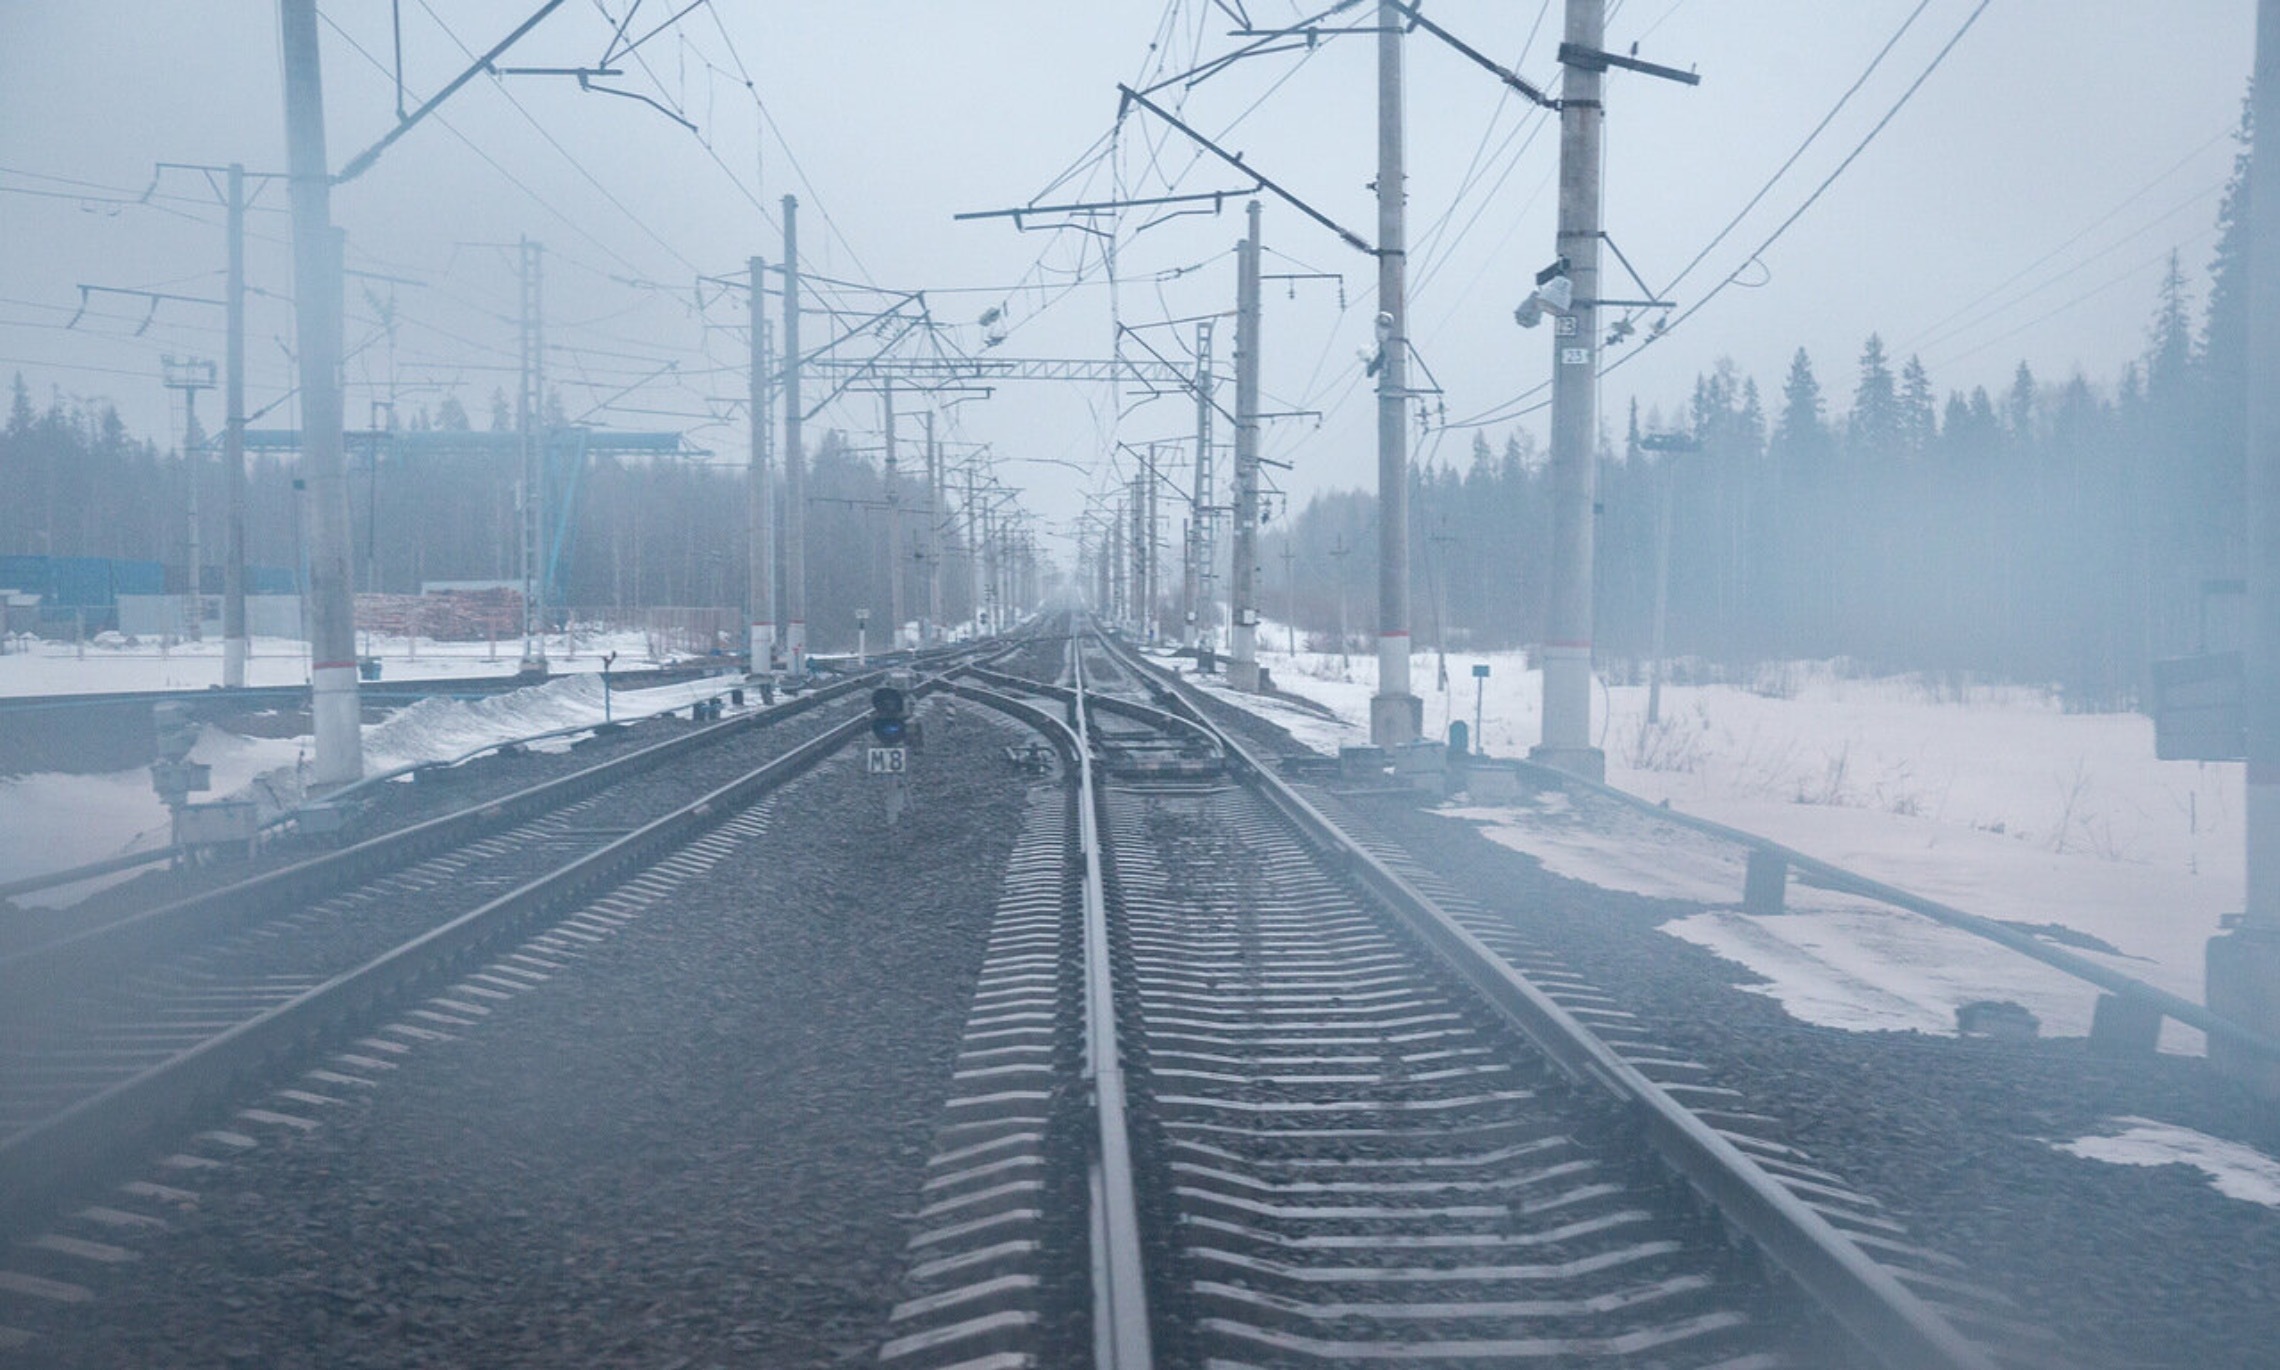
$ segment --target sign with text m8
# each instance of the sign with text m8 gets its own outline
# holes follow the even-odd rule
[[[887,747],[873,746],[867,749],[866,760],[866,770],[869,775],[900,775],[908,772],[908,748],[900,746]]]

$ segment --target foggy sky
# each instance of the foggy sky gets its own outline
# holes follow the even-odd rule
[[[1112,314],[1133,326],[1231,308],[1242,211],[1123,223],[1112,290],[1094,237],[950,220],[954,212],[1017,206],[1043,191],[1114,126],[1115,87],[1231,48],[1227,14],[1203,3],[854,0],[802,5],[719,2],[651,41],[622,84],[665,98],[700,126],[696,136],[652,108],[545,78],[479,79],[333,199],[354,268],[419,282],[350,281],[350,422],[392,394],[401,414],[455,391],[479,423],[515,363],[513,239],[545,242],[550,376],[572,416],[626,428],[680,428],[724,462],[745,459],[743,298],[696,281],[780,256],[775,204],[788,191],[802,198],[802,257],[812,272],[919,291],[965,349],[982,347],[978,315],[996,305],[1014,326],[1000,355],[1106,357]],[[1921,352],[1938,389],[2003,386],[2022,357],[2046,379],[2111,381],[2142,348],[2163,255],[2177,248],[2199,298],[2252,51],[2250,0],[1996,0],[1907,107],[1740,284],[1606,380],[1601,422],[1618,427],[1631,396],[1676,415],[1696,373],[1729,356],[1773,397],[1793,349],[1808,347],[1833,398],[1846,394],[1863,337],[1877,329],[1897,358]],[[179,427],[158,377],[160,354],[221,356],[221,310],[169,302],[139,338],[144,305],[113,296],[67,332],[79,282],[219,294],[222,216],[201,179],[170,174],[150,205],[134,205],[158,160],[283,165],[275,6],[118,3],[6,6],[0,27],[0,371],[22,371],[36,395],[108,395],[139,433]],[[1615,72],[1607,92],[1606,225],[1617,246],[1659,288],[1743,205],[1854,80],[1918,0],[1615,0],[1608,46],[1702,73],[1698,89]],[[1408,41],[1412,337],[1454,421],[1494,411],[1548,376],[1551,337],[1516,329],[1510,314],[1551,252],[1555,131],[1479,70],[1421,34]],[[1356,353],[1371,343],[1373,263],[1271,196],[1264,215],[1268,273],[1338,272],[1332,282],[1270,282],[1264,318],[1264,408],[1326,413],[1272,424],[1264,451],[1296,467],[1276,477],[1294,494],[1374,482],[1371,403]],[[1186,94],[1186,116],[1338,222],[1373,237],[1374,89],[1370,38],[1244,63]],[[1054,462],[1128,474],[1111,445],[1190,435],[1190,401],[1030,383],[955,408],[944,433],[1026,461],[1000,468],[1051,519],[1074,517],[1090,480]],[[1875,75],[1760,207],[1671,296],[1683,308],[1737,268],[1887,112],[1978,2],[1933,0]],[[323,36],[331,163],[338,168],[393,121],[388,6],[334,3]],[[1061,184],[1046,200],[1243,186],[1137,110],[1108,157]],[[249,406],[269,405],[289,386],[288,226],[278,185],[252,217]],[[404,5],[405,83],[422,98],[466,63],[458,45],[485,48],[529,11],[523,0]],[[1540,84],[1555,84],[1561,5],[1515,4],[1446,0],[1435,18]],[[522,65],[590,64],[623,0],[566,4],[505,60]],[[876,443],[877,400],[856,395],[812,423]],[[1462,463],[1473,430],[1452,429],[1412,449]],[[1164,355],[1184,360],[1192,328],[1142,328]],[[1251,0],[1262,25],[1303,12],[1282,0]],[[738,59],[790,150],[764,133]]]

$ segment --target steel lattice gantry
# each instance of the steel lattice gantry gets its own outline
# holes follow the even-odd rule
[[[545,544],[544,593],[551,593],[558,578],[561,551],[574,511],[586,458],[601,456],[689,457],[706,455],[706,450],[689,445],[681,433],[669,431],[617,431],[564,425],[547,431],[543,447],[548,487],[556,485],[551,473],[567,465],[559,506],[553,510],[555,529]],[[523,449],[521,434],[513,430],[366,430],[351,430],[344,434],[346,456],[376,462],[380,457],[455,456],[519,457]],[[303,435],[296,429],[246,429],[242,439],[245,453],[287,454],[301,451]]]

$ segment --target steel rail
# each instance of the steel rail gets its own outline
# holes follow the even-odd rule
[[[1079,832],[1083,863],[1083,887],[1086,1071],[1097,1113],[1099,1150],[1091,1173],[1092,1207],[1095,1365],[1101,1370],[1145,1370],[1153,1363],[1136,1189],[1132,1166],[1127,1100],[1115,1006],[1113,952],[1109,936],[1099,822],[1100,795],[1094,783],[1082,657],[1077,637],[1069,638],[1075,705],[1072,714],[1078,745]]]
[[[1185,716],[1093,690],[1086,690],[1083,696],[1086,707],[1121,716],[1172,733],[1184,734],[1190,741],[1217,749],[1218,734]],[[1031,680],[979,667],[971,667],[965,672],[1004,689],[1013,689],[1042,694],[1068,701],[1077,698],[1077,691],[1070,687]]]
[[[249,1019],[162,1063],[75,1104],[0,1143],[0,1219],[13,1220],[69,1187],[79,1176],[104,1170],[147,1144],[152,1135],[228,1094],[234,1085],[278,1059],[349,1030],[388,1006],[460,972],[467,963],[514,938],[563,905],[614,885],[631,869],[648,864],[798,775],[865,732],[869,719],[859,715],[658,819]]]
[[[1064,689],[970,665],[957,674],[983,680],[983,686],[947,680],[944,689],[1014,716],[1048,736],[1067,762],[1075,781],[1080,853],[1084,959],[1085,1078],[1096,1124],[1088,1177],[1093,1342],[1095,1370],[1148,1370],[1153,1365],[1145,1266],[1130,1141],[1128,1106],[1115,1004],[1113,950],[1108,930],[1104,867],[1098,820],[1099,793],[1093,783],[1088,704],[1101,702],[1083,691],[1081,669],[1072,650],[1070,671],[1077,687]],[[1060,699],[1071,706],[1066,719],[1013,694],[1014,690]]]
[[[0,958],[0,998],[15,1000],[52,992],[60,984],[108,981],[154,954],[206,939],[261,918],[281,905],[317,897],[374,874],[523,821],[610,784],[651,769],[744,730],[767,727],[865,688],[874,678],[863,675],[776,706],[692,732],[513,793],[366,840],[349,847],[33,946]]]
[[[1791,1191],[1627,1061],[1431,900],[1335,824],[1203,713],[1184,682],[1170,679],[1171,696],[1188,716],[1217,735],[1231,768],[1313,844],[1339,853],[1349,872],[1452,970],[1575,1082],[1613,1099],[1655,1152],[1870,1354],[1890,1370],[1998,1370],[1997,1362]],[[1144,680],[1166,678],[1105,635],[1098,635],[1109,655]]]

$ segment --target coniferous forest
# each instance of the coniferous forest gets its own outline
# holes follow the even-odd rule
[[[2246,128],[2242,153],[2223,203],[2208,298],[2194,300],[2175,254],[2151,304],[2142,356],[2119,377],[2041,376],[2022,360],[2003,389],[1944,390],[1916,357],[1897,358],[1872,334],[1853,358],[1815,358],[1798,349],[1784,375],[1763,382],[1722,361],[1701,374],[1683,402],[1602,415],[1597,544],[1597,641],[1602,667],[1619,673],[1651,652],[1659,501],[1671,500],[1666,651],[1731,675],[1759,661],[1843,656],[1871,670],[1936,670],[2058,685],[2081,707],[2128,707],[2143,698],[2151,659],[2234,647],[2242,568],[2247,319],[2242,237]],[[1432,455],[1410,475],[1414,641],[1477,647],[1523,645],[1542,637],[1552,512],[1548,464],[1529,434],[1476,433],[1461,460]],[[1375,608],[1375,497],[1361,491],[1316,496],[1263,542],[1267,613],[1284,616],[1293,578],[1298,625],[1319,643],[1334,639],[1342,584],[1353,647],[1366,648]]]

